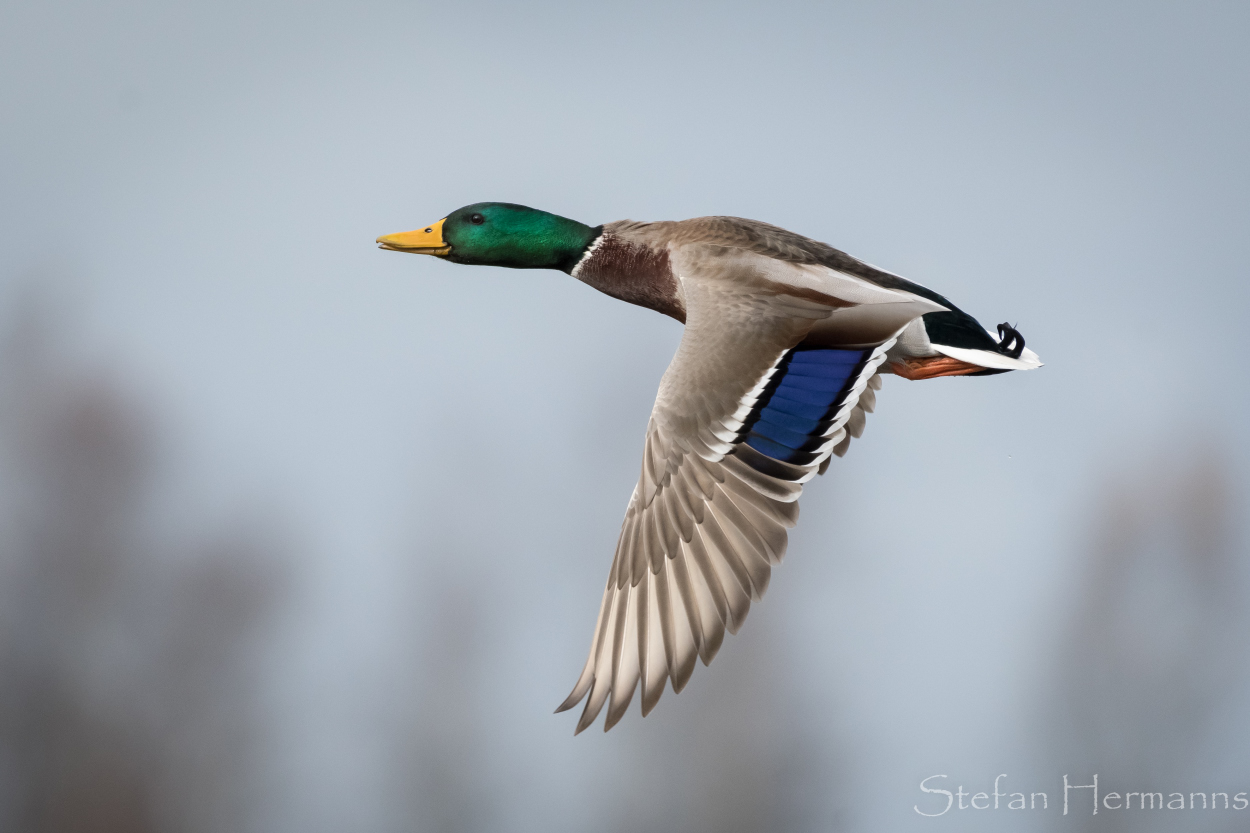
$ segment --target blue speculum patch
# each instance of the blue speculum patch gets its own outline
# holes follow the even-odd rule
[[[745,444],[775,460],[802,465],[811,462],[825,432],[831,424],[871,351],[835,349],[794,349],[782,360],[746,424]]]

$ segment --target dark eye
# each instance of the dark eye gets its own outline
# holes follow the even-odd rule
[[[480,225],[485,222],[485,218],[482,214],[478,213],[473,213],[468,217],[469,222],[474,225]]]

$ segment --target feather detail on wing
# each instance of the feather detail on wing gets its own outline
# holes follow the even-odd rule
[[[680,348],[664,378],[647,431],[640,479],[627,508],[586,664],[574,688],[557,712],[587,700],[576,730],[580,734],[607,705],[605,732],[620,720],[641,685],[643,716],[653,710],[669,680],[677,693],[688,683],[697,658],[708,664],[717,653],[726,632],[735,633],[768,586],[771,570],[785,555],[788,531],[797,521],[801,487],[862,431],[864,413],[872,409],[877,370],[894,339],[867,349],[805,349],[795,347],[815,321],[827,316],[830,308],[802,299],[750,290],[733,296],[688,281],[685,287],[690,315]],[[751,326],[735,331],[736,316]]]

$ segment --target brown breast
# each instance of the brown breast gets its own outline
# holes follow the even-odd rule
[[[612,297],[657,311],[685,323],[685,308],[678,293],[678,282],[672,271],[667,248],[657,248],[623,240],[611,232],[605,231],[592,253],[573,270],[573,276]]]

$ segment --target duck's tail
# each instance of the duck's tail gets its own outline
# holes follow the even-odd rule
[[[956,375],[989,375],[1015,370],[1027,370],[1041,367],[1042,363],[1036,353],[1026,347],[1024,337],[1014,326],[1005,323],[998,325],[997,337],[960,309],[927,314],[915,320],[906,328],[888,357],[888,366],[895,374],[910,379],[922,379]]]

